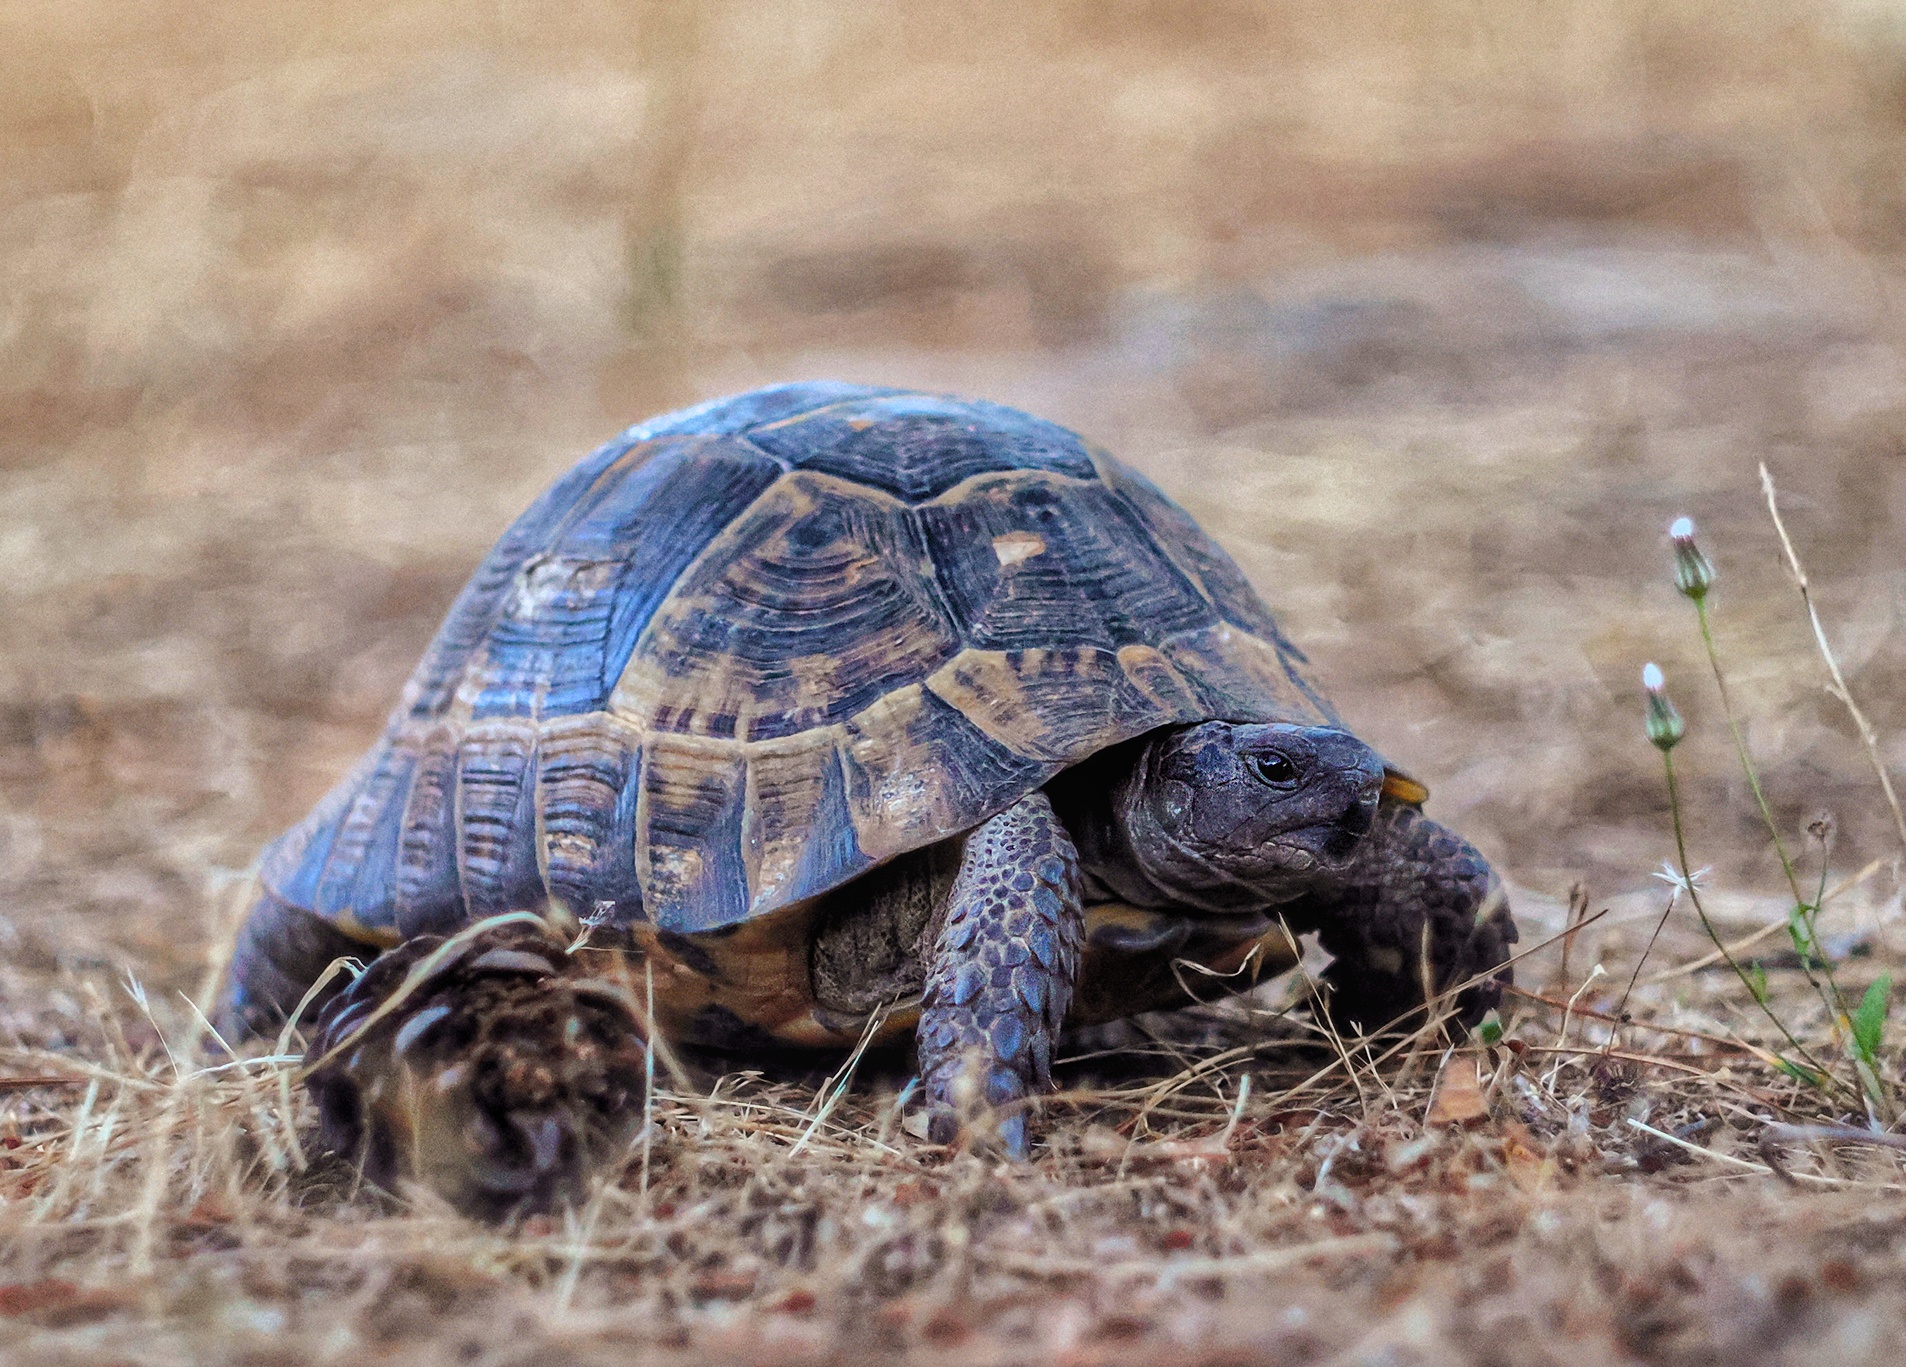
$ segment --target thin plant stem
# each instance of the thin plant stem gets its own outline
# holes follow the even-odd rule
[[[1729,968],[1749,991],[1752,998],[1798,1056],[1807,1062],[1817,1076],[1843,1091],[1846,1086],[1813,1056],[1754,988],[1752,980],[1731,953],[1707,914],[1696,887],[1688,854],[1677,780],[1671,752],[1664,749],[1662,755],[1670,803],[1672,823],[1681,878],[1704,931],[1718,950]]]
[[[1821,867],[1815,899],[1803,914],[1808,936],[1808,953],[1802,955],[1803,970],[1816,952],[1823,969],[1825,982],[1830,990],[1830,998],[1821,994],[1831,1013],[1837,1042],[1843,1042],[1846,1035],[1842,1023],[1848,1016],[1844,995],[1841,991],[1831,963],[1820,945],[1817,928],[1817,920],[1824,900],[1828,869],[1826,845],[1822,840]],[[1810,969],[1806,969],[1809,982],[1813,981]]]
[[[1746,745],[1743,732],[1733,707],[1713,636],[1705,597],[1694,599],[1700,633],[1717,687],[1724,717],[1730,730],[1738,758],[1771,839],[1796,904],[1804,904],[1796,867],[1788,852]]]
[[[1693,974],[1719,961],[1719,953],[1711,953],[1651,976],[1644,985],[1653,986],[1680,976]],[[1822,895],[1821,903],[1837,899],[1850,889],[1858,886],[1888,864],[1885,859],[1875,859],[1858,873],[1845,878]],[[1774,922],[1765,925],[1729,945],[1730,950],[1737,953],[1780,931],[1788,928],[1786,923]]]
[[[1642,953],[1639,957],[1614,1013],[1617,1022],[1625,1022],[1627,1004],[1642,970],[1653,951],[1660,935],[1677,902],[1679,889],[1671,888],[1667,902]],[[1613,1047],[1619,1031],[1619,1026],[1610,1032],[1609,1048]]]
[[[1738,759],[1774,847],[1793,898],[1794,910],[1806,932],[1806,945],[1799,950],[1800,971],[1827,1009],[1837,1045],[1844,1042],[1845,1001],[1829,964],[1825,966],[1824,983],[1815,974],[1811,961],[1818,943],[1817,920],[1824,891],[1825,870],[1823,866],[1820,892],[1810,904],[1801,891],[1798,869],[1785,844],[1750,753],[1730,695],[1714,638],[1705,594],[1690,597],[1696,611],[1699,630]]]
[[[1831,649],[1810,592],[1810,582],[1798,557],[1779,512],[1774,483],[1766,464],[1759,466],[1764,495],[1792,576],[1805,606],[1817,646],[1829,672],[1832,683],[1831,692],[1846,708],[1857,729],[1888,804],[1902,848],[1906,848],[1906,817],[1878,749],[1877,733],[1852,696],[1836,658]]]

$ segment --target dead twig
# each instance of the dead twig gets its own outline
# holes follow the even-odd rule
[[[1906,818],[1880,753],[1876,731],[1853,697],[1829,643],[1810,591],[1810,582],[1786,529],[1778,508],[1775,485],[1764,461],[1759,468],[1763,492],[1790,571],[1806,609],[1818,649],[1828,669],[1832,682],[1829,690],[1842,704],[1855,724],[1870,762],[1877,776],[1895,824],[1902,849],[1906,849]]]
[[[1757,1151],[1764,1162],[1777,1176],[1791,1185],[1806,1175],[1792,1173],[1785,1165],[1781,1151],[1782,1144],[1825,1142],[1859,1144],[1906,1152],[1906,1136],[1845,1125],[1829,1124],[1798,1124],[1775,1122],[1764,1126],[1757,1143]]]
[[[44,1087],[68,1087],[80,1085],[83,1080],[76,1078],[45,1075],[15,1078],[0,1078],[0,1093],[18,1091]]]
[[[1696,1040],[1759,1056],[1755,1050],[1735,1039],[1686,1028],[1664,1026],[1575,1005],[1571,1008],[1569,1003],[1540,993],[1510,984],[1505,990],[1510,994],[1545,1005],[1557,1010],[1572,1010],[1573,1015],[1597,1020],[1612,1024],[1625,1025],[1643,1031]]]
[[[1783,1178],[1790,1183],[1806,1183],[1838,1187],[1856,1187],[1864,1190],[1900,1192],[1906,1191],[1906,1186],[1802,1173],[1789,1173],[1772,1166],[1737,1158],[1694,1143],[1631,1118],[1625,1122],[1632,1128],[1705,1159],[1739,1170]]]

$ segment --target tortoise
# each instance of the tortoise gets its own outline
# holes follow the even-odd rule
[[[1028,1105],[1048,1083],[1060,1029],[1187,1002],[1200,987],[1233,992],[1297,961],[1293,936],[1314,930],[1331,954],[1329,1012],[1342,1023],[1378,1028],[1446,991],[1470,1024],[1498,1000],[1515,931],[1487,861],[1420,811],[1427,791],[1346,729],[1292,644],[1230,558],[1149,481],[1065,428],[995,403],[830,382],[785,384],[703,404],[632,427],[561,477],[510,527],[462,591],[372,750],[307,818],[267,847],[216,1014],[231,1036],[276,1029],[339,957],[389,954],[317,1015],[320,1098],[337,1134],[380,1133],[386,1171],[405,1147],[466,1202],[550,1199],[575,1187],[580,1112],[627,1110],[645,1019],[670,1041],[740,1052],[915,1037],[933,1140],[984,1132],[1014,1157],[1029,1152]],[[514,1078],[595,1039],[600,1059],[559,1098],[418,1116],[464,1085],[454,1059],[485,1033],[509,1035]],[[587,961],[472,928],[524,911],[615,953]],[[507,1028],[449,1020],[508,1009],[473,1005],[495,977],[522,976],[532,1010]],[[447,1082],[385,1086],[396,1059],[432,1040]],[[432,984],[392,1009],[375,1009],[423,966]],[[375,1020],[383,1045],[358,1047]]]

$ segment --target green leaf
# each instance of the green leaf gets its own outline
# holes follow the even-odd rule
[[[1852,1019],[1852,1028],[1855,1045],[1860,1057],[1870,1063],[1874,1061],[1881,1043],[1883,1031],[1888,1013],[1892,980],[1890,975],[1882,975],[1870,985]]]
[[[1476,1028],[1476,1034],[1484,1045],[1492,1046],[1500,1042],[1504,1034],[1504,1028],[1498,1013],[1492,1008],[1483,1018]]]
[[[1784,1057],[1777,1057],[1777,1063],[1780,1070],[1790,1076],[1817,1089],[1825,1089],[1826,1079],[1817,1072]]]
[[[1750,966],[1748,974],[1748,984],[1756,1002],[1764,1007],[1768,1003],[1768,981],[1766,971],[1760,961],[1756,960]]]
[[[1796,906],[1789,911],[1788,927],[1793,946],[1803,965],[1809,965],[1814,957],[1812,927],[1807,915],[1812,909],[1803,903]]]

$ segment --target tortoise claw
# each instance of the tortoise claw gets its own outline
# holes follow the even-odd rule
[[[1342,1030],[1359,1032],[1416,1027],[1424,1019],[1427,994],[1452,993],[1453,1025],[1458,1035],[1476,1024],[1498,1001],[1514,974],[1507,962],[1518,935],[1496,876],[1482,856],[1458,836],[1407,806],[1387,805],[1379,810],[1376,826],[1345,882],[1339,901],[1317,919],[1321,943],[1336,957],[1323,976],[1331,990],[1323,1009]]]
[[[1031,1093],[1024,1079],[1009,1067],[996,1066],[987,1074],[983,1087],[974,1085],[984,1064],[977,1050],[929,1080],[928,1141],[947,1147],[964,1142],[977,1150],[996,1150],[1015,1162],[1029,1158],[1031,1133],[1027,1111]]]

